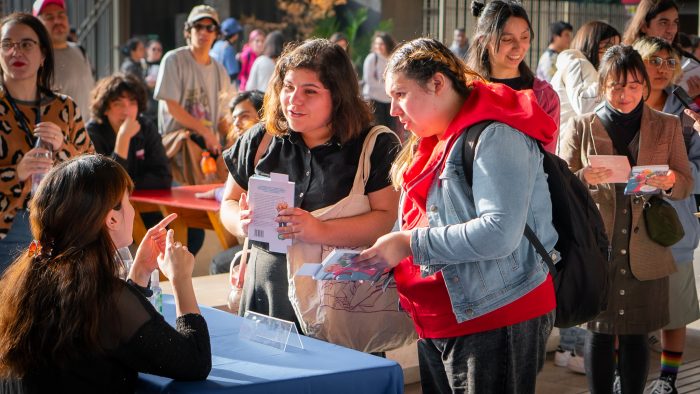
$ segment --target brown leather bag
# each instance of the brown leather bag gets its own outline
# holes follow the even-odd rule
[[[182,185],[190,185],[220,183],[225,182],[228,173],[221,154],[216,158],[217,169],[216,174],[208,179],[202,172],[200,165],[203,149],[195,142],[190,137],[191,132],[185,129],[169,132],[161,137],[171,168],[174,181]]]

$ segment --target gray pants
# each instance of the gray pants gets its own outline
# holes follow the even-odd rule
[[[459,337],[439,339],[419,339],[418,344],[418,355],[422,389],[424,394],[441,393],[534,393],[537,375],[544,363],[546,341],[551,331],[554,320],[554,311],[542,316],[513,325],[493,330]]]

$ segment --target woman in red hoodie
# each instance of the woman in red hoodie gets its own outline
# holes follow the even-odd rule
[[[547,268],[523,234],[526,224],[531,227],[547,250],[552,251],[557,237],[551,218],[551,203],[539,146],[552,141],[556,128],[554,121],[539,106],[531,90],[515,91],[505,85],[487,83],[437,40],[422,38],[403,44],[390,57],[386,70],[386,89],[391,98],[391,113],[413,134],[394,166],[393,181],[402,191],[400,218],[401,230],[379,238],[373,247],[364,251],[358,259],[372,263],[386,263],[393,268],[403,309],[411,315],[420,338],[418,349],[423,392],[523,393],[535,391],[535,380],[544,360],[546,339],[552,327],[555,302],[552,283]],[[466,128],[484,121],[493,121],[483,131],[475,148],[472,185],[466,181],[462,157]]]

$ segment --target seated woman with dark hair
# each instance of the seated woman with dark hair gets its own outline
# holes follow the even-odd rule
[[[182,380],[206,379],[211,369],[211,351],[207,325],[199,310],[191,281],[194,259],[185,246],[173,241],[173,231],[165,228],[176,216],[170,215],[148,231],[136,254],[126,280],[119,279],[125,268],[116,250],[131,244],[134,210],[129,201],[133,185],[126,171],[113,160],[100,155],[85,155],[61,164],[48,174],[30,203],[30,221],[34,241],[8,269],[0,281],[0,393],[64,392],[134,392],[139,371]],[[177,319],[175,328],[169,325],[147,300],[149,277],[158,267],[171,282],[174,290]]]
[[[132,75],[116,74],[99,80],[92,93],[92,120],[85,126],[97,152],[111,157],[126,169],[134,183],[136,189],[156,189],[171,188],[172,177],[167,157],[156,125],[144,117],[143,113],[146,109],[146,92],[143,84]]]

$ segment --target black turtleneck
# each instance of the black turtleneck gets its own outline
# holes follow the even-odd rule
[[[615,109],[606,101],[602,105],[597,108],[596,113],[612,140],[618,154],[625,154],[629,152],[629,149],[625,149],[626,152],[621,152],[618,147],[628,147],[640,130],[644,104],[642,99],[635,109],[628,113],[623,113]],[[636,157],[629,157],[631,163],[636,163]]]

